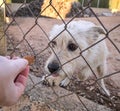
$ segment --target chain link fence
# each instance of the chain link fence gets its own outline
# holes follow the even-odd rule
[[[72,15],[72,17],[64,19],[56,8],[52,0],[48,0],[47,6],[43,9],[40,8],[43,4],[43,0],[36,0],[37,5],[32,2],[27,5],[25,0],[24,0],[22,4],[18,6],[16,11],[11,10],[10,4],[7,4],[5,0],[0,4],[0,9],[5,3],[6,15],[9,19],[9,23],[4,24],[4,33],[0,30],[0,41],[6,37],[7,41],[7,55],[12,56],[14,55],[22,57],[26,56],[30,56],[35,58],[34,63],[30,67],[30,73],[27,87],[25,93],[21,99],[16,105],[9,108],[1,108],[1,110],[6,111],[10,110],[11,111],[51,111],[115,111],[120,111],[120,91],[119,86],[114,85],[114,81],[111,78],[115,76],[118,80],[120,80],[119,76],[120,72],[120,40],[119,36],[120,26],[120,16],[108,17],[99,17],[90,5],[93,0],[89,0],[86,6],[76,10],[78,11]],[[85,81],[80,81],[76,76],[71,78],[70,83],[67,87],[62,88],[53,86],[47,86],[42,84],[42,76],[46,75],[44,68],[46,60],[51,55],[50,50],[54,51],[50,45],[51,42],[49,38],[49,32],[54,24],[63,24],[67,27],[69,23],[75,20],[85,20],[92,21],[103,27],[106,32],[106,34],[104,38],[93,44],[85,49],[80,51],[80,55],[68,61],[60,66],[62,67],[80,56],[84,59],[85,62],[92,72],[94,77],[89,79]],[[87,60],[82,55],[84,52],[97,45],[102,41],[106,41],[110,52],[107,65],[109,66],[107,75],[100,78],[96,78],[95,73],[93,69],[89,64]],[[110,91],[111,95],[109,96],[103,95],[99,90],[99,85],[98,81],[105,78],[107,87]],[[53,9],[59,19],[52,19],[41,14],[50,7]],[[85,10],[89,10],[93,17],[84,18]],[[66,28],[60,32],[56,38],[63,33]],[[116,23],[111,23],[114,22],[110,19],[116,19]],[[71,37],[75,40],[70,32],[69,32]],[[78,16],[82,14],[82,17]],[[77,43],[77,41],[74,42]]]

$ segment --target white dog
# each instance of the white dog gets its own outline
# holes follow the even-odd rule
[[[45,66],[45,70],[47,71],[48,75],[48,76],[44,78],[44,80],[46,79],[49,83],[51,85],[59,85],[64,86],[68,85],[73,74],[77,73],[80,80],[84,80],[88,78],[89,76],[93,75],[93,73],[90,68],[91,67],[94,72],[95,72],[97,78],[98,77],[103,77],[106,73],[106,59],[108,54],[108,50],[105,41],[102,41],[98,43],[92,47],[88,48],[88,47],[105,37],[105,33],[103,29],[99,26],[96,26],[94,23],[86,21],[71,21],[65,28],[65,25],[64,24],[60,25],[55,25],[50,33],[50,40],[51,40],[50,44],[49,44],[52,50],[52,54],[51,55],[48,59]],[[106,88],[103,80],[102,78],[99,82],[104,93],[105,94],[110,95],[108,90]],[[89,48],[86,50],[84,49]],[[89,68],[88,63],[90,66]]]

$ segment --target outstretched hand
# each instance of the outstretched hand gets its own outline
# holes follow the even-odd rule
[[[28,62],[27,60],[16,57],[12,59],[9,59],[9,57],[4,57],[0,56],[0,105],[11,105],[17,102],[17,101],[23,93],[25,88],[27,79],[28,77],[29,69]]]

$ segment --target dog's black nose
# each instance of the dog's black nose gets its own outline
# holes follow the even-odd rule
[[[59,68],[59,63],[55,62],[51,62],[53,63],[49,63],[48,66],[49,71],[52,73],[56,72]]]

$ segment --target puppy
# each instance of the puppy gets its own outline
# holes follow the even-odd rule
[[[51,55],[48,59],[45,66],[45,70],[46,70],[48,74],[45,78],[44,76],[44,80],[47,80],[51,86],[53,85],[57,85],[66,86],[68,85],[72,76],[77,73],[80,80],[83,80],[81,81],[88,79],[89,76],[93,75],[97,77],[103,77],[106,73],[107,68],[106,63],[107,56],[108,54],[108,50],[106,45],[105,40],[102,41],[92,46],[92,44],[94,44],[100,40],[104,37],[105,37],[105,32],[100,26],[96,26],[94,23],[86,21],[73,21],[71,22],[65,26],[64,24],[60,25],[56,25],[52,28],[49,39],[51,40],[50,45],[49,43],[51,50],[52,54]],[[100,87],[101,85],[102,92],[104,92],[104,94],[110,95],[109,91],[106,89],[103,78],[99,81]],[[90,68],[91,66],[92,70]],[[94,70],[94,75],[93,73]]]

